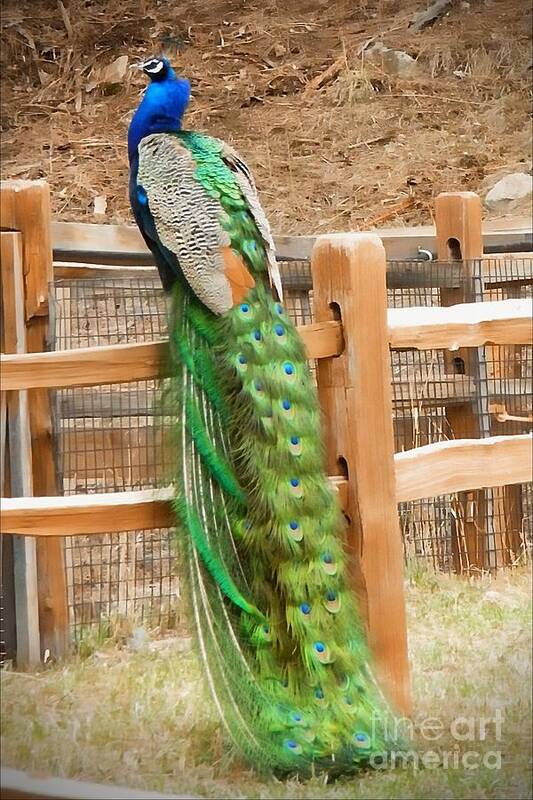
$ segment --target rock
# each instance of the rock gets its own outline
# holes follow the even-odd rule
[[[500,211],[510,211],[526,198],[532,195],[533,189],[533,179],[530,174],[523,172],[517,172],[505,176],[499,180],[494,185],[487,193],[485,199],[485,204],[489,209]]]
[[[367,56],[376,63],[380,58],[382,68],[387,74],[405,78],[413,76],[419,72],[418,62],[406,52],[385,47],[380,42],[367,50]]]

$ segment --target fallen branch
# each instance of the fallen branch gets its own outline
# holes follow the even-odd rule
[[[326,84],[335,79],[342,69],[345,63],[345,56],[344,54],[338,58],[324,71],[311,80],[307,85],[304,92],[304,97],[313,91],[317,90]]]

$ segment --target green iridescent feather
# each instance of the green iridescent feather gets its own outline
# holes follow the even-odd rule
[[[172,402],[177,514],[191,606],[207,681],[229,735],[257,768],[306,774],[312,771],[351,772],[367,764],[391,746],[387,739],[388,711],[368,667],[368,655],[354,598],[346,586],[342,515],[324,470],[318,400],[301,341],[282,304],[274,298],[268,282],[266,244],[221,142],[196,133],[180,132],[175,136],[193,157],[195,181],[221,206],[220,223],[234,251],[241,255],[256,282],[243,301],[219,316],[208,310],[182,280],[174,285],[171,330],[171,375],[166,402]]]

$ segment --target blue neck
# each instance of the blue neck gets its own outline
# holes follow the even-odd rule
[[[173,71],[169,70],[168,77],[164,80],[150,83],[145,92],[144,96],[131,121],[128,132],[128,152],[130,164],[134,161],[138,146],[143,137],[155,133],[175,133],[181,129],[183,115],[187,106],[190,94],[190,86],[188,80],[178,79]]]

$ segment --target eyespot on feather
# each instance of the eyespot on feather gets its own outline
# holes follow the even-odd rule
[[[321,558],[321,563],[324,570],[326,574],[331,575],[335,575],[337,571],[337,565],[334,561],[332,557],[329,553],[324,553]]]
[[[320,663],[325,664],[332,663],[331,654],[328,646],[324,642],[318,641],[313,644],[313,653],[315,657]]]
[[[288,526],[288,532],[290,537],[293,541],[298,542],[303,539],[303,532],[301,529],[299,524],[295,521],[291,521]]]
[[[282,369],[284,377],[288,379],[294,379],[296,372],[294,364],[291,362],[287,361],[282,364]]]
[[[331,613],[335,614],[339,612],[341,607],[341,599],[336,593],[332,591],[328,591],[325,598],[324,603],[326,609]]]
[[[289,482],[291,494],[298,498],[302,498],[304,493],[301,484],[300,480],[297,478],[291,478]]]
[[[288,739],[290,740],[285,740],[284,744],[285,748],[294,754],[298,755],[302,753],[302,747],[294,739]]]
[[[367,734],[363,732],[356,732],[353,737],[354,741],[356,747],[362,749],[368,749],[370,746],[370,740]]]
[[[301,455],[302,451],[302,446],[300,437],[296,436],[292,436],[289,441],[289,449],[292,455],[297,456]]]

